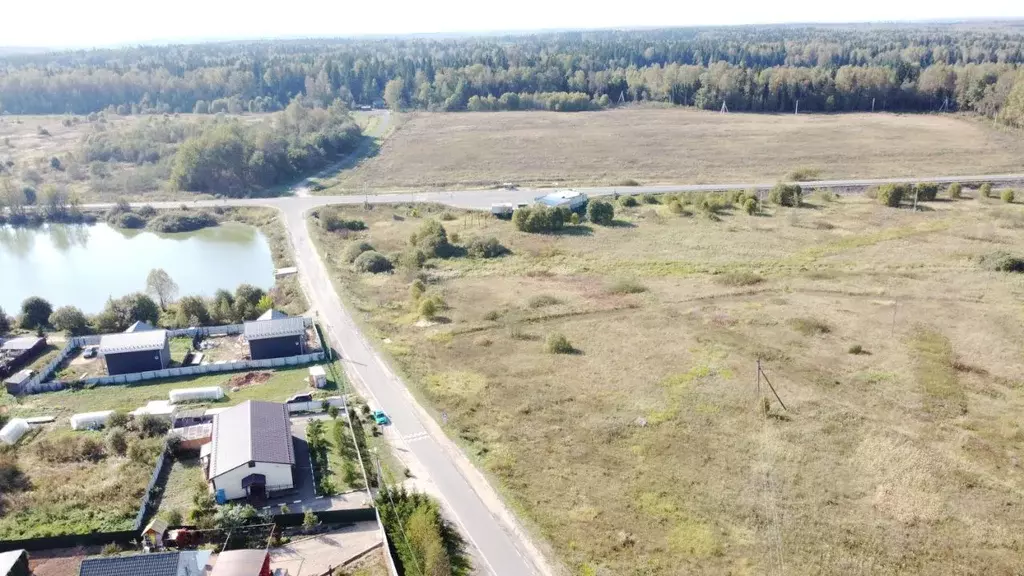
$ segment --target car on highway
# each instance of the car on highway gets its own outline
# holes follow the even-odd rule
[[[390,419],[384,411],[380,410],[376,410],[371,413],[375,423],[382,426],[390,424]]]

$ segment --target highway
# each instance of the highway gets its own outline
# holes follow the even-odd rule
[[[270,206],[281,210],[297,262],[300,281],[332,343],[340,353],[347,376],[374,407],[385,410],[392,418],[393,423],[389,438],[401,452],[403,460],[412,459],[415,464],[410,467],[426,476],[449,516],[454,519],[472,546],[481,569],[498,576],[552,575],[553,571],[493,488],[409,392],[408,388],[364,336],[336,292],[306,226],[306,216],[312,208],[333,204],[420,202],[439,203],[461,208],[486,209],[495,203],[522,203],[544,193],[545,189],[493,189],[423,192],[398,192],[354,196],[310,196],[303,185],[298,185],[289,197],[200,201],[187,204],[194,207],[231,206]],[[888,183],[926,181],[939,183],[982,181],[997,183],[1024,182],[1024,174],[957,176],[908,179],[835,180],[800,183],[806,188],[860,188]],[[622,194],[713,191],[733,189],[770,188],[774,183],[733,183],[729,184],[576,188],[591,196]],[[157,208],[176,208],[181,202],[152,203]],[[109,206],[96,204],[85,207],[98,208]]]

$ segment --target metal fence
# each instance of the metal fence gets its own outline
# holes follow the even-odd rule
[[[247,360],[173,368],[129,374],[88,378],[78,381],[77,384],[94,385],[125,384],[157,379],[190,376],[222,372],[295,366],[324,360],[326,351],[322,350],[312,353],[289,357],[259,360]],[[46,381],[67,357],[83,346],[94,346],[100,343],[101,335],[72,337],[55,359],[50,362],[35,376],[24,383],[22,387],[22,393],[29,394],[61,390],[68,387],[68,383],[59,381]],[[245,328],[243,324],[228,325],[168,330],[168,337],[227,335],[241,334]],[[307,328],[314,325],[312,318],[303,317],[304,324]]]
[[[141,505],[133,524],[133,529],[137,531],[141,529],[145,521],[153,494],[154,488],[159,480],[164,466],[170,465],[170,460],[166,444],[165,444],[142,499]]]

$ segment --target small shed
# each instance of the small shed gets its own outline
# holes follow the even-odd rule
[[[0,441],[8,445],[12,445],[18,442],[31,428],[28,422],[24,419],[18,418],[13,418],[0,430]]]
[[[30,576],[28,551],[20,549],[0,553],[0,576]]]
[[[24,388],[26,382],[34,376],[34,372],[30,370],[23,370],[5,379],[4,385],[8,393],[12,395],[20,395],[25,391]]]
[[[154,548],[159,549],[164,547],[164,537],[169,527],[168,523],[161,518],[156,517],[145,527],[142,533],[142,538]]]
[[[99,349],[99,354],[104,357],[109,375],[128,374],[165,369],[170,363],[170,349],[167,331],[162,329],[118,334],[108,334],[101,337]]]
[[[245,549],[224,551],[219,554],[211,572],[209,576],[270,576],[271,572],[269,553],[265,550],[257,550]]]
[[[270,320],[261,320],[244,323],[243,334],[250,347],[250,358],[254,360],[287,357],[305,354],[305,326],[304,319],[300,317],[287,317]]]
[[[211,442],[213,425],[212,423],[207,423],[181,427],[171,428],[170,435],[179,439],[178,449],[184,451],[201,451],[202,447]]]
[[[326,387],[327,383],[326,373],[323,367],[318,365],[319,366],[313,366],[309,368],[309,377],[308,377],[310,385],[315,388],[321,389]]]

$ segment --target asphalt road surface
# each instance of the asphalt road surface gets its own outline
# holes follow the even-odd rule
[[[520,576],[552,573],[544,559],[507,510],[494,490],[408,391],[407,387],[388,367],[384,360],[363,336],[354,320],[343,306],[313,245],[305,220],[310,209],[331,204],[422,202],[439,203],[461,208],[487,209],[494,203],[523,203],[545,193],[545,189],[486,189],[341,196],[309,196],[305,191],[290,197],[201,201],[192,204],[197,207],[223,205],[273,206],[282,212],[291,241],[304,290],[334,346],[340,352],[346,373],[373,406],[385,410],[392,418],[394,430],[411,456],[418,462],[436,488],[446,510],[455,520],[483,563],[479,568],[501,576]],[[958,182],[987,181],[995,183],[1024,182],[1024,174],[1012,174],[906,179],[836,180],[800,183],[807,188],[859,188],[888,183],[911,182]],[[735,184],[576,188],[591,196],[651,193],[712,191],[733,189],[770,188],[774,183],[733,183]],[[182,202],[154,203],[156,207],[178,207]]]

